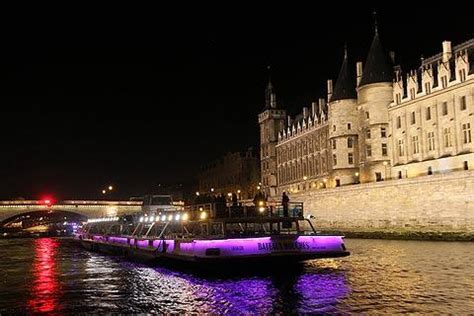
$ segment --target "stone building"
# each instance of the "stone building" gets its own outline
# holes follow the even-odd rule
[[[198,190],[195,194],[206,195],[214,195],[223,194],[226,196],[230,193],[235,193],[239,199],[253,199],[256,193],[260,180],[260,172],[258,154],[250,147],[246,152],[239,152],[229,153],[219,159],[208,164],[202,168],[198,176]]]
[[[393,54],[387,54],[383,49],[377,28],[365,64],[358,62],[354,66],[350,64],[346,49],[339,74],[333,90],[332,80],[328,80],[327,97],[313,103],[310,108],[304,107],[302,112],[293,119],[279,106],[272,83],[267,86],[265,108],[259,115],[261,150],[262,189],[269,195],[277,195],[284,191],[292,193],[346,185],[428,175],[472,168],[474,161],[474,149],[471,128],[474,123],[474,38],[452,48],[449,41],[442,42],[443,52],[432,57],[423,59],[419,68],[404,74],[400,66],[394,66]]]

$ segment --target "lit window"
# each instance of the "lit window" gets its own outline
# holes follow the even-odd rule
[[[451,135],[451,128],[444,128],[443,135],[444,133],[444,146],[446,147],[450,147],[452,146]]]
[[[464,144],[471,143],[471,136],[470,123],[465,123],[467,124],[462,124],[463,138],[463,142]]]
[[[448,113],[448,107],[447,102],[443,102],[442,105],[442,113],[443,115],[447,115]]]
[[[460,106],[461,110],[466,110],[467,106],[466,101],[466,96],[462,96],[460,99]]]
[[[399,139],[398,142],[398,154],[399,156],[403,156],[404,154],[404,143],[403,139]]]
[[[382,156],[388,156],[388,152],[387,145],[386,143],[382,143]]]
[[[435,150],[435,143],[434,132],[428,132],[427,134],[428,150],[431,151]]]

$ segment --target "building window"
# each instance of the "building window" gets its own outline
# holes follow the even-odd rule
[[[431,107],[427,107],[426,110],[426,120],[431,120]]]
[[[369,139],[371,138],[371,132],[370,128],[366,130],[366,138]]]
[[[350,136],[347,140],[347,147],[349,148],[353,148],[353,138],[351,137]]]
[[[443,102],[442,105],[442,113],[443,115],[447,115],[448,113],[448,107],[447,102]]]
[[[414,99],[415,97],[415,88],[410,88],[410,93],[411,99]]]
[[[349,164],[353,164],[353,153],[348,153],[348,162]]]
[[[386,143],[382,143],[382,156],[388,156],[388,152],[387,145]]]
[[[335,150],[336,148],[336,139],[332,139],[332,149]]]
[[[466,110],[467,106],[466,101],[466,96],[462,96],[460,99],[460,109],[462,110]]]
[[[367,157],[371,157],[372,154],[371,149],[371,145],[367,145],[366,148],[366,153]]]
[[[398,155],[400,156],[404,156],[404,143],[403,139],[399,139],[398,142]]]
[[[333,125],[333,131],[336,131],[336,125]]]
[[[464,161],[463,164],[463,168],[464,170],[468,170],[469,168],[468,161]]]
[[[428,168],[428,173],[426,174],[431,175],[433,174],[432,169],[432,168],[430,165]]]
[[[427,134],[428,150],[428,151],[432,151],[435,150],[435,143],[434,132],[428,132]]]
[[[386,138],[386,128],[385,127],[381,127],[381,136],[382,138]]]
[[[365,112],[366,115],[366,119],[369,119],[369,112],[367,112],[369,111]]]
[[[426,94],[430,94],[431,92],[431,87],[429,82],[425,83],[425,92]]]
[[[333,165],[337,165],[337,158],[336,154],[333,154]]]
[[[470,123],[465,123],[467,124],[462,124],[463,138],[463,142],[464,144],[471,143],[471,136]]]
[[[412,125],[416,123],[416,114],[413,110],[413,112],[411,112],[411,123]]]
[[[396,95],[396,103],[397,105],[401,103],[401,95],[402,94],[398,93]]]
[[[398,179],[402,179],[402,171],[398,171]]]
[[[447,76],[442,76],[441,80],[442,82],[442,87],[445,88],[447,87]]]
[[[397,118],[397,122],[396,123],[397,129],[401,128],[401,118],[399,115]]]
[[[452,146],[451,135],[451,128],[444,128],[443,135],[444,133],[444,146],[446,147],[450,147]]]
[[[460,81],[463,82],[466,80],[466,73],[465,69],[461,69],[459,72]]]
[[[412,142],[413,154],[418,154],[419,152],[419,143],[418,136],[412,136]]]
[[[350,130],[351,130],[351,123],[348,123],[347,125],[347,129]]]

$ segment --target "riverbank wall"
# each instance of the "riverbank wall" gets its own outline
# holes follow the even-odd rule
[[[310,214],[314,217],[313,222],[317,230],[326,233],[340,232],[348,237],[367,238],[413,239],[442,240],[469,240],[474,241],[474,171],[468,170],[413,178],[409,178],[372,183],[361,184],[303,192],[290,195],[291,201],[304,202],[305,216]]]

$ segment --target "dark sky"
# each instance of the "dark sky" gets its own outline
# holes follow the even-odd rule
[[[418,65],[420,54],[427,56],[440,52],[442,40],[449,39],[455,44],[473,38],[472,13],[467,7],[463,11],[458,5],[417,9],[410,5],[401,5],[395,10],[378,6],[349,6],[340,1],[332,7],[315,7],[309,7],[277,7],[269,2],[268,7],[200,6],[191,7],[183,3],[178,7],[110,7],[106,8],[52,7],[6,10],[1,20],[0,125],[0,199],[16,197],[37,198],[46,193],[62,198],[99,198],[101,188],[112,182],[117,188],[116,197],[124,198],[151,190],[160,183],[189,182],[194,178],[200,165],[229,151],[241,150],[258,144],[257,113],[262,109],[268,64],[272,64],[272,78],[280,99],[292,115],[325,93],[326,79],[337,77],[345,41],[352,59],[364,60],[373,36],[372,10],[377,9],[382,42],[386,49],[394,50],[405,69]]]

